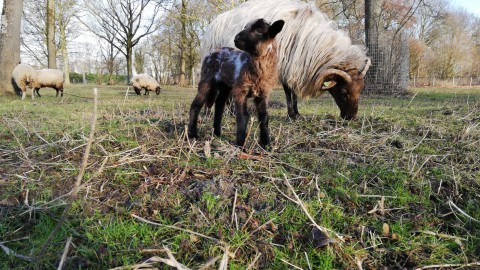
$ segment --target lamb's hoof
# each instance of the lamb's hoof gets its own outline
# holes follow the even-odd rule
[[[260,147],[264,150],[267,151],[267,152],[272,150],[272,148],[270,144],[270,143],[265,144],[261,143],[259,143]]]
[[[289,119],[294,120],[296,120],[300,118],[300,114],[298,113],[289,113],[288,115]]]

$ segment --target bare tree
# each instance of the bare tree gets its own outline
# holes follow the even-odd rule
[[[10,94],[14,93],[11,74],[14,68],[20,61],[20,37],[21,21],[23,6],[23,0],[7,1],[4,1],[1,15],[0,36],[0,94]]]
[[[159,11],[162,0],[84,0],[88,12],[91,16],[91,20],[82,22],[88,28],[97,36],[106,41],[111,42],[113,36],[113,41],[111,44],[125,56],[127,64],[127,80],[131,77],[132,73],[133,55],[133,48],[138,44],[141,39],[157,30],[158,27],[157,20],[160,13]]]

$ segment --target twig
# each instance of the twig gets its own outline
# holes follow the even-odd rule
[[[69,237],[67,240],[64,250],[62,255],[61,260],[57,269],[58,270],[64,269],[63,268],[63,266],[66,260],[66,258],[68,254],[69,249],[72,239],[72,237]]]
[[[66,219],[69,212],[72,206],[74,200],[76,199],[84,172],[87,165],[90,151],[92,143],[94,139],[97,115],[97,102],[98,104],[97,95],[97,88],[94,88],[93,91],[94,97],[93,108],[93,112],[91,122],[91,127],[90,134],[88,140],[83,157],[81,166],[74,185],[69,198],[68,203],[65,208],[60,219],[53,230],[50,234],[36,258],[36,262],[35,269],[40,269],[41,258],[43,258],[48,246],[63,224]]]
[[[14,256],[14,257],[22,259],[30,262],[34,261],[34,257],[27,256],[19,254],[13,251],[1,243],[0,244],[0,248],[8,255]]]
[[[473,263],[459,264],[442,264],[425,266],[417,268],[414,269],[416,270],[431,269],[433,268],[438,269],[445,268],[462,267],[462,268],[467,267],[480,266],[480,262],[471,262]]]
[[[224,244],[223,241],[220,240],[212,237],[207,236],[197,232],[187,229],[186,229],[171,225],[167,225],[159,223],[153,222],[138,216],[134,214],[131,214],[131,216],[139,220],[152,225],[164,227],[182,231],[189,233],[208,239],[219,243]]]
[[[235,189],[235,194],[234,198],[233,207],[231,221],[231,225],[233,224],[234,220],[235,212],[237,197],[237,189]]]
[[[453,236],[441,233],[437,233],[432,231],[423,230],[419,230],[417,231],[413,231],[413,233],[421,233],[430,235],[437,236],[441,238],[452,239],[458,241],[466,241],[466,239],[461,237]]]
[[[283,259],[280,259],[281,261],[289,265],[290,266],[294,267],[296,269],[303,270],[303,268],[301,268]]]
[[[324,227],[318,225],[310,214],[301,200],[288,180],[288,179],[284,173],[284,179],[288,187],[293,194],[296,200],[296,202],[302,209],[314,226],[321,231],[328,235],[329,233],[333,233],[337,238],[338,239],[343,242],[343,237],[331,230]]]
[[[463,215],[471,220],[476,222],[479,223],[480,223],[480,221],[472,217],[465,212],[457,206],[450,200],[448,202],[449,206],[454,208]],[[453,209],[452,210],[453,212]]]

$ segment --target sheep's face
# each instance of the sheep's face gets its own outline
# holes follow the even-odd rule
[[[158,85],[155,89],[155,93],[158,95],[159,95],[161,91],[161,87],[159,86]]]
[[[355,119],[357,115],[358,110],[358,106],[360,95],[364,87],[364,78],[361,73],[358,72],[358,70],[352,70],[347,72],[351,79],[351,83],[347,84],[341,78],[337,78],[337,82],[330,82],[335,85],[331,87],[327,90],[332,96],[335,100],[337,105],[340,109],[340,114],[343,119],[350,120]]]
[[[272,44],[273,40],[278,33],[282,30],[284,24],[284,20],[279,20],[270,25],[263,19],[258,19],[246,25],[244,29],[236,35],[234,41],[236,47],[254,56],[263,56],[267,54],[272,48]]]

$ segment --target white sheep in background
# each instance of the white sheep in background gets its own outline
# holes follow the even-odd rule
[[[243,29],[248,22],[256,18],[263,18],[268,21],[285,20],[284,28],[277,37],[278,45],[277,49],[279,77],[285,91],[289,116],[295,118],[299,114],[297,108],[297,95],[304,98],[316,97],[327,91],[332,95],[341,111],[341,116],[346,119],[353,119],[357,116],[359,96],[364,87],[364,77],[371,63],[363,47],[352,44],[347,34],[337,28],[336,24],[317,9],[314,2],[307,3],[296,0],[250,0],[235,8],[217,16],[209,26],[202,42],[202,56],[212,49],[227,46],[233,46],[234,35]]]
[[[59,93],[61,93],[61,97],[63,97],[64,83],[64,75],[61,71],[54,69],[41,69],[36,72],[34,76],[30,85],[33,89],[32,96],[32,100],[33,98],[35,91],[40,98],[39,89],[47,87],[52,88],[56,90],[56,96],[58,97]]]
[[[154,78],[147,74],[138,74],[136,75],[135,75],[131,78],[130,83],[133,87],[137,95],[141,95],[141,90],[145,88],[145,92],[144,95],[148,95],[150,91],[154,91],[158,96],[161,91],[161,88],[159,84]]]
[[[27,92],[27,88],[32,86],[31,85],[32,77],[36,75],[36,70],[32,67],[30,65],[24,64],[19,64],[13,69],[12,74],[12,78],[15,83],[17,86],[22,92],[22,100],[26,98]],[[34,99],[34,94],[32,90],[32,99]]]

